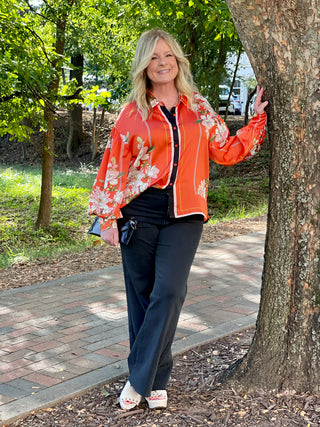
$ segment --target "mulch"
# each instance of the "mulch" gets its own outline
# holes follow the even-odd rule
[[[320,396],[306,394],[284,394],[268,393],[240,394],[234,389],[219,383],[219,374],[224,371],[237,360],[245,355],[250,345],[254,332],[253,328],[227,336],[205,345],[195,348],[175,357],[172,376],[168,389],[168,408],[161,410],[150,410],[145,401],[132,411],[120,410],[117,399],[127,379],[121,378],[47,409],[35,412],[26,417],[15,422],[9,427],[35,427],[42,426],[77,427],[81,426],[92,427],[114,426],[112,427],[135,426],[162,427],[167,426],[231,426],[252,427],[263,426],[311,427],[320,425]]]

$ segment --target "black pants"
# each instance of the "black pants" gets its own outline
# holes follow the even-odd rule
[[[156,203],[161,199],[162,208],[158,210],[159,215],[145,217],[147,210],[142,211],[136,208],[142,200],[123,210],[126,214],[133,209],[138,220],[137,228],[128,246],[121,244],[122,257],[127,297],[130,343],[130,352],[128,360],[130,382],[137,392],[147,398],[152,390],[166,389],[172,368],[172,357],[171,348],[180,313],[187,292],[187,280],[193,259],[198,246],[204,222],[196,216],[192,216],[177,220],[171,220],[167,218],[166,198],[164,193],[155,193],[151,198],[157,197]],[[121,219],[119,226],[125,221]]]

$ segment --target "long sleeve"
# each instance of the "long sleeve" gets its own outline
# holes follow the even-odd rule
[[[124,195],[125,186],[128,173],[131,156],[128,147],[128,138],[118,133],[115,126],[111,133],[111,138],[109,143],[106,148],[97,176],[94,183],[89,202],[89,213],[98,215],[100,218],[100,226],[102,230],[109,228],[115,225],[115,220],[122,217],[120,209]]]
[[[264,140],[266,135],[266,126],[267,116],[265,112],[252,118],[248,125],[237,131],[236,136],[230,136],[229,131],[227,127],[219,116],[217,116],[217,126],[214,127],[210,135],[209,146],[210,157],[215,162],[223,165],[230,166],[245,160],[251,157],[259,151],[260,147]]]
[[[206,99],[199,94],[196,94],[197,105],[197,109],[199,116],[199,121],[204,127],[206,131],[209,143],[209,157],[215,162],[227,166],[231,166],[253,156],[259,149],[265,138],[266,134],[266,127],[267,117],[266,113],[254,116],[251,120],[248,125],[237,131],[236,136],[231,136],[227,126],[220,116],[214,111]]]

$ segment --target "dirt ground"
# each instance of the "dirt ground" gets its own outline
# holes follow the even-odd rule
[[[283,427],[311,427],[320,425],[320,396],[305,394],[268,394],[263,392],[252,394],[238,394],[234,389],[219,383],[219,375],[237,360],[245,355],[250,345],[255,329],[249,329],[220,339],[193,349],[175,357],[172,376],[168,389],[168,407],[164,410],[150,410],[144,401],[135,410],[127,412],[120,409],[117,399],[127,378],[121,378],[49,408],[32,413],[25,418],[18,420],[6,427],[38,427],[42,426],[77,427],[98,427],[111,426],[115,427],[134,426],[162,427],[169,426],[196,426]],[[118,248],[96,245],[84,254],[62,257],[54,261],[46,260],[38,263],[17,265],[10,269],[0,271],[0,289],[7,289],[24,286],[73,274],[119,264],[121,262]],[[202,242],[212,242],[264,229],[267,218],[263,217],[228,222],[216,225],[205,225]]]

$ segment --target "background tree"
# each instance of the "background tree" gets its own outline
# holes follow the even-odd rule
[[[44,63],[50,63],[51,59],[47,56],[46,46],[43,40],[34,29],[34,25],[28,12],[28,7],[25,3],[12,0],[0,0],[0,137],[8,134],[20,141],[30,136],[35,126],[43,124],[42,112],[45,101],[42,96],[50,75],[48,69]]]
[[[93,118],[92,159],[96,157],[99,131],[104,131],[104,118],[105,108],[112,110],[119,106],[127,92],[122,91],[128,84],[131,60],[133,56],[135,43],[140,33],[144,18],[142,14],[136,12],[136,5],[123,0],[113,1],[101,1],[85,0],[78,8],[74,9],[69,21],[67,32],[65,51],[70,57],[70,80],[65,82],[67,87],[63,88],[63,92],[70,95],[78,88],[83,89],[89,93],[90,106],[93,106]],[[67,147],[67,154],[70,159],[82,143],[82,104],[88,104],[88,99],[84,99],[79,91],[78,102],[72,101],[69,106],[70,116],[69,136]],[[110,93],[107,103],[104,96],[100,97],[100,93]],[[97,107],[102,109],[101,118],[97,113]],[[83,61],[76,65],[76,61]],[[98,104],[102,100],[102,104]]]
[[[225,112],[224,119],[226,122],[228,115],[230,102],[237,75],[237,74],[239,67],[241,56],[243,52],[243,50],[242,46],[240,46],[237,53],[236,62],[234,68],[232,79],[231,81],[229,93],[227,101],[226,106]]]
[[[0,131],[2,135],[8,133],[15,137],[22,139],[29,136],[36,124],[41,125],[44,130],[43,137],[42,164],[42,182],[39,208],[36,228],[48,226],[50,220],[52,191],[53,160],[54,152],[54,120],[59,88],[59,82],[63,61],[66,21],[74,0],[62,0],[54,2],[37,3],[35,7],[26,0],[22,1],[9,0],[8,4],[4,1],[0,18],[4,22],[0,30],[3,34],[5,43],[1,48],[1,55],[0,68],[6,73],[0,78],[1,86],[1,113]]]
[[[74,151],[75,151],[82,145],[83,141],[83,125],[82,102],[81,92],[77,95],[76,99],[80,100],[80,102],[74,103],[69,106],[69,132],[66,150],[69,159],[71,159]],[[75,52],[71,57],[71,63],[72,67],[70,71],[70,80],[75,79],[78,89],[83,87],[83,74],[84,58],[82,52]]]
[[[43,140],[42,161],[42,179],[40,201],[38,215],[36,223],[36,228],[49,226],[52,203],[52,183],[53,171],[54,149],[54,124],[56,101],[59,89],[59,83],[63,62],[66,28],[68,16],[75,0],[62,0],[58,2],[55,1],[52,5],[46,2],[43,6],[43,11],[40,12],[43,16],[55,21],[55,25],[54,46],[53,51],[55,56],[51,63],[52,67],[52,73],[47,85],[47,89],[45,94],[47,101],[44,106],[43,113],[44,120],[46,127]]]
[[[295,1],[287,0],[227,0],[231,12],[240,36],[253,67],[259,83],[266,88],[269,101],[269,135],[272,147],[271,188],[261,302],[256,331],[250,351],[232,375],[245,389],[262,389],[282,391],[302,391],[320,392],[320,338],[319,334],[320,274],[320,188],[319,184],[320,168],[320,112],[319,92],[320,62],[320,0]]]
[[[229,55],[233,52],[238,52],[241,46],[241,43],[234,25],[228,8],[224,0],[192,0],[188,1],[182,0],[148,0],[147,2],[151,16],[148,25],[162,27],[177,37],[183,48],[190,62],[193,75],[196,83],[201,93],[207,98],[217,111],[219,107],[219,85],[227,74],[226,69],[226,62]]]

